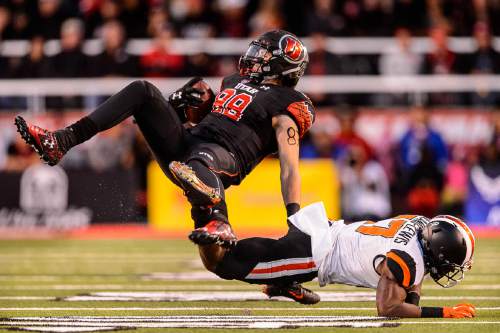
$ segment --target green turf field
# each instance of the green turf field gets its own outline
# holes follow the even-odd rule
[[[406,332],[410,331],[427,332],[500,332],[500,240],[478,239],[476,247],[475,263],[472,270],[460,285],[451,289],[444,289],[426,280],[422,305],[451,305],[469,301],[478,307],[477,318],[470,320],[440,319],[374,320],[376,313],[372,290],[336,285],[320,289],[314,281],[307,285],[331,301],[323,301],[314,306],[304,306],[288,301],[267,301],[259,295],[260,286],[212,278],[204,271],[198,258],[196,248],[187,241],[173,240],[72,240],[0,241],[0,332],[18,328],[53,331],[69,325],[77,331],[100,329],[132,329],[137,332],[203,332],[208,328],[168,328],[172,325],[203,325],[209,328],[215,325],[226,325],[248,327],[237,332],[270,332],[258,327],[277,327],[286,322],[289,328],[278,331],[306,332]],[[304,325],[322,326],[343,325],[381,325],[397,325],[390,328],[293,327]],[[214,332],[235,332],[234,328],[210,328]],[[200,298],[204,301],[185,301],[185,297]],[[369,316],[370,318],[352,318],[352,316]]]

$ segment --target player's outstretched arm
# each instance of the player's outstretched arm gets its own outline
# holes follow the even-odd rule
[[[278,146],[280,165],[281,188],[284,202],[287,208],[287,215],[290,216],[300,209],[300,202],[301,180],[299,170],[299,132],[296,124],[289,116],[283,115],[273,117],[273,126],[275,130]]]
[[[376,293],[376,302],[378,315],[392,317],[421,317],[421,308],[413,304],[405,303],[405,301],[407,294],[406,290],[399,285],[394,276],[388,267],[386,261],[385,261],[379,265],[379,272],[381,276],[378,285]]]
[[[453,307],[420,307],[417,305],[405,302],[407,299],[407,292],[399,283],[388,267],[385,260],[379,267],[379,272],[381,275],[377,289],[376,296],[376,301],[378,313],[381,316],[408,318],[416,318],[420,317],[425,318],[471,318],[475,316],[475,307],[471,304],[459,304]],[[417,304],[420,293],[420,287],[410,288],[410,292],[415,293],[417,297]]]

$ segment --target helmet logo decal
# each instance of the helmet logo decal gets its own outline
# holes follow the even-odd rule
[[[297,63],[303,60],[305,52],[303,44],[299,40],[294,37],[290,35],[284,35],[280,40],[279,44],[284,56],[288,60],[293,63]]]

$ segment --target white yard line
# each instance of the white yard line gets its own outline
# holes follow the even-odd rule
[[[79,290],[116,290],[131,291],[136,290],[153,291],[157,291],[158,289],[167,290],[203,290],[207,291],[212,290],[217,290],[221,291],[226,290],[250,290],[253,288],[249,285],[226,285],[222,284],[218,285],[193,285],[189,284],[183,285],[166,285],[156,284],[152,285],[136,284],[58,284],[56,285],[18,285],[6,286],[4,285],[0,286],[0,290]]]
[[[56,297],[44,296],[0,296],[0,300],[54,300],[58,299]]]
[[[69,296],[64,298],[65,301],[74,301],[78,302],[85,301],[259,301],[268,299],[263,293],[255,291],[185,291],[177,292],[173,291],[169,292],[94,292],[89,295]],[[340,302],[365,301],[375,301],[375,291],[355,292],[347,292],[317,292],[323,301],[336,301]],[[425,296],[421,298],[424,300],[488,300],[500,300],[500,296],[481,296],[462,295],[458,296]],[[285,298],[278,298],[284,300],[293,301]]]
[[[114,283],[106,284],[31,284],[13,285],[9,286],[5,285],[0,285],[0,290],[91,290],[95,289],[100,290],[104,289],[117,290],[155,290],[160,289],[169,290],[180,290],[184,289],[191,290],[204,290],[208,291],[213,290],[249,290],[253,288],[249,285],[241,284],[235,285],[231,285],[224,281],[217,278],[220,283],[208,284],[193,284],[171,285],[161,285],[161,281],[155,284],[112,284]],[[500,284],[463,284],[454,288],[454,290],[500,290]],[[430,290],[443,290],[442,287],[435,285],[425,285],[423,289]],[[337,285],[332,285],[322,290],[332,291]],[[339,289],[346,290],[345,286],[338,285]],[[103,277],[103,279],[112,279],[113,275],[108,277]],[[173,281],[184,281],[183,279],[176,279]],[[90,278],[97,279],[95,276]],[[184,276],[183,273],[178,276]],[[187,279],[186,281],[191,281]]]
[[[392,327],[403,325],[442,324],[448,325],[452,324],[487,325],[499,325],[500,321],[466,321],[450,320],[440,321],[418,320],[401,321],[383,317],[359,316],[252,316],[196,315],[186,316],[82,316],[60,317],[25,317],[5,318],[0,321],[0,327],[15,329],[15,328],[34,331],[53,332],[88,332],[115,329],[160,328],[224,328],[228,329],[235,328],[277,328],[318,327]]]
[[[34,263],[32,262],[41,263],[39,262],[49,263],[55,265],[62,263],[69,262],[75,263],[84,261],[85,262],[90,261],[95,264],[108,263],[115,263],[120,264],[132,262],[135,263],[159,263],[176,262],[183,261],[181,262],[201,261],[196,258],[177,258],[173,257],[157,258],[142,258],[138,257],[126,258],[115,258],[111,257],[107,258],[93,257],[86,257],[64,258],[51,258],[41,257],[36,259],[22,258],[0,258],[0,263],[4,264],[11,263],[9,264],[18,263]]]
[[[210,310],[219,311],[229,311],[233,310],[240,311],[248,310],[255,311],[302,311],[306,312],[315,311],[365,311],[376,310],[376,307],[319,307],[317,308],[311,307],[235,307],[10,307],[6,308],[0,308],[0,311],[80,311],[84,310],[93,311],[206,311]],[[500,311],[500,307],[477,307],[477,311]]]
[[[31,258],[37,260],[41,258],[80,258],[84,257],[97,258],[138,258],[142,259],[153,258],[165,258],[188,259],[195,259],[198,257],[193,254],[187,254],[165,253],[161,254],[157,253],[116,253],[112,254],[100,253],[47,253],[40,252],[36,253],[22,253],[0,254],[0,259],[5,258],[12,258],[16,259],[23,258]]]

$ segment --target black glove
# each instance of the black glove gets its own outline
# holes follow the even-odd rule
[[[200,77],[195,77],[190,80],[183,86],[170,95],[168,99],[169,104],[175,109],[181,119],[183,123],[187,120],[185,112],[187,107],[190,106],[196,107],[202,103],[201,94],[202,96],[203,91],[192,87],[192,86],[203,79]]]

